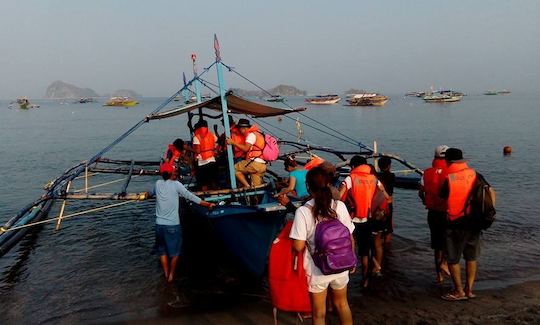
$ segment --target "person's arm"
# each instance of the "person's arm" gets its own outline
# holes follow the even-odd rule
[[[345,196],[346,192],[347,194],[347,190],[348,190],[345,182],[342,182],[339,188],[339,195],[342,201],[344,200]]]
[[[425,197],[424,184],[424,180],[423,176],[422,176],[420,181],[418,195],[424,205],[425,205]]]
[[[304,240],[294,240],[293,243],[293,249],[297,252],[301,253],[305,248],[306,244],[306,241]]]
[[[307,232],[306,216],[304,213],[305,208],[302,207],[296,210],[295,215],[289,236],[293,241],[293,249],[297,252],[301,252],[306,248]]]
[[[443,184],[439,193],[439,197],[443,199],[447,200],[449,196],[449,187],[448,180],[445,180]]]
[[[286,208],[286,212],[293,213],[296,211],[296,207],[294,205],[287,196],[288,195],[282,194],[277,197],[279,203]]]
[[[245,152],[247,152],[251,149],[252,145],[253,144],[247,143],[249,142],[243,143],[238,143],[231,139],[232,138],[227,138],[226,140],[227,144],[233,145],[234,146]]]
[[[293,191],[294,191],[295,186],[296,182],[296,180],[294,176],[290,176],[289,178],[289,182],[288,187],[285,188],[280,191],[281,192],[277,194],[279,195],[277,196],[289,193]]]
[[[384,196],[387,201],[387,202],[391,203],[392,201],[392,196],[389,195],[386,190],[383,183],[379,181],[377,181],[377,184],[378,188],[382,191]]]

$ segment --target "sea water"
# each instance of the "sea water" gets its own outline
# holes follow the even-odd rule
[[[279,137],[295,141],[298,134],[294,119],[299,118],[304,137],[313,143],[345,150],[358,149],[343,136],[333,137],[311,128],[313,126],[334,133],[306,117],[309,117],[371,147],[377,140],[379,151],[397,154],[422,168],[430,167],[434,147],[441,144],[461,148],[470,166],[481,172],[497,191],[497,221],[484,235],[483,253],[479,260],[478,287],[483,288],[498,287],[535,278],[540,272],[539,218],[540,154],[539,149],[540,129],[539,94],[513,94],[494,96],[468,95],[461,102],[448,104],[428,104],[417,98],[392,96],[385,107],[309,106],[300,98],[289,98],[287,104],[293,107],[307,107],[306,116],[291,114],[291,118],[266,118],[260,124]],[[165,286],[157,259],[151,252],[153,245],[153,202],[143,202],[64,221],[60,232],[54,231],[54,224],[48,224],[0,259],[0,319],[9,322],[54,322],[120,320],[157,315],[164,300]],[[36,101],[42,108],[26,110],[8,107],[9,102],[0,100],[0,223],[4,223],[21,208],[43,194],[42,187],[72,165],[89,158],[158,106],[165,99],[149,97],[133,108],[108,108],[98,103],[66,104],[50,100]],[[389,284],[416,289],[427,288],[434,277],[426,213],[414,190],[395,190],[395,233],[392,251],[385,273]],[[178,137],[187,139],[186,116],[149,122],[104,156],[122,159],[159,160],[168,144]],[[136,189],[150,188],[152,181],[146,177],[131,181]],[[512,156],[503,156],[502,149],[506,144],[514,147]],[[76,202],[67,205],[67,214],[83,208]],[[49,216],[57,215],[58,203]],[[351,294],[358,291],[353,280]]]

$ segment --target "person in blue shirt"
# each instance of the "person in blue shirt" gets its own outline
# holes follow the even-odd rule
[[[284,162],[284,167],[289,173],[289,183],[287,187],[280,191],[276,196],[292,193],[294,197],[300,198],[307,197],[309,194],[307,190],[306,183],[306,176],[308,171],[304,168],[302,166],[298,166],[297,162],[292,158],[288,157]]]
[[[171,179],[174,172],[171,165],[165,164],[160,167],[160,173],[163,179],[157,180],[152,189],[145,197],[156,197],[156,250],[160,258],[161,265],[167,282],[173,282],[176,268],[182,247],[182,231],[179,216],[179,196],[212,210],[215,204],[204,201],[186,189],[179,181]]]

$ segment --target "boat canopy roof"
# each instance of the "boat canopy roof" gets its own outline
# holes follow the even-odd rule
[[[228,111],[232,113],[251,115],[253,117],[268,117],[282,115],[305,110],[305,108],[291,109],[284,109],[265,105],[247,100],[238,96],[234,95],[232,91],[228,91],[226,95]],[[163,119],[183,114],[201,108],[207,108],[221,112],[221,98],[219,95],[208,100],[198,103],[190,104],[182,107],[159,113],[148,115],[147,120]]]

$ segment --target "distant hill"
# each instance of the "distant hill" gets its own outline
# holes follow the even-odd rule
[[[45,94],[45,98],[71,98],[94,97],[100,96],[93,90],[89,88],[80,88],[74,85],[58,80],[59,81],[55,81],[48,86]]]
[[[120,89],[118,90],[117,90],[111,94],[112,97],[116,96],[117,97],[124,97],[139,98],[143,96],[132,90],[126,89]]]
[[[351,88],[351,89],[348,90],[343,93],[345,94],[354,94],[367,93],[367,91],[365,90]]]
[[[279,85],[275,87],[267,90],[268,93],[258,90],[247,90],[236,88],[231,89],[234,93],[240,96],[247,97],[267,97],[269,93],[273,95],[290,96],[304,96],[308,93],[293,86],[287,85]]]

